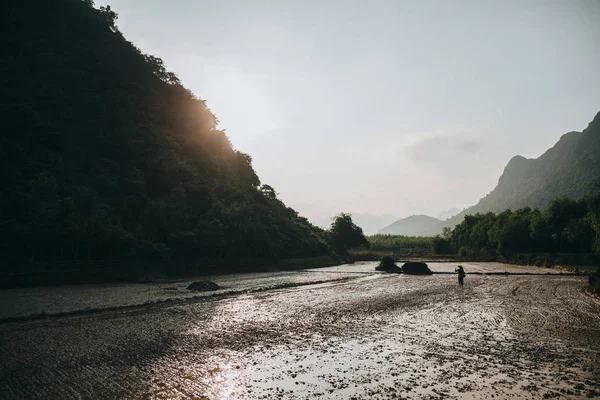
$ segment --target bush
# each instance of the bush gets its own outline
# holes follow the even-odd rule
[[[407,262],[402,266],[402,270],[405,274],[424,275],[428,275],[432,274],[432,272],[429,268],[427,264],[422,262]]]
[[[417,237],[397,235],[382,234],[378,234],[367,237],[370,244],[370,249],[377,251],[392,252],[396,253],[399,252],[418,251],[422,253],[430,253],[433,249],[433,238],[429,237]]]
[[[392,256],[388,255],[384,256],[383,256],[380,263],[375,269],[379,271],[396,272],[402,272],[401,268],[396,265],[394,260]]]
[[[458,256],[462,258],[466,258],[472,255],[472,250],[467,246],[463,246],[462,248],[461,246],[458,252]]]
[[[433,238],[433,250],[435,254],[449,254],[454,253],[454,252],[449,239],[441,237],[442,236],[438,235]]]

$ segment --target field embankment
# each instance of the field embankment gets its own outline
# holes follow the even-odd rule
[[[330,256],[318,256],[316,257],[294,258],[276,260],[268,259],[223,259],[219,258],[205,259],[195,262],[167,262],[169,261],[139,263],[132,261],[95,260],[87,261],[46,263],[17,268],[13,266],[0,268],[0,288],[7,288],[64,285],[100,283],[165,281],[189,277],[237,273],[288,271],[303,269],[326,267],[340,264],[343,260]]]

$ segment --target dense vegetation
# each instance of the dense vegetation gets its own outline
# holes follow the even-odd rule
[[[397,253],[409,251],[415,251],[417,250],[430,252],[433,251],[433,237],[408,236],[384,234],[378,234],[376,235],[368,236],[369,248],[374,251],[395,252]]]
[[[341,213],[333,219],[330,229],[327,231],[325,236],[332,249],[336,251],[339,254],[345,255],[350,248],[355,248],[368,247],[369,243],[363,233],[362,228],[358,227],[352,220],[351,214]]]
[[[553,263],[594,264],[600,262],[600,189],[576,200],[565,197],[555,199],[542,211],[527,207],[514,211],[506,210],[498,214],[491,212],[483,214],[466,215],[461,223],[452,230],[445,228],[442,235],[431,237],[415,237],[395,235],[377,235],[369,236],[369,251],[357,251],[353,253],[357,259],[379,259],[382,254],[390,253],[403,257],[417,256],[424,257],[434,257],[434,255],[456,255],[462,259],[501,260],[528,264],[539,263]]]
[[[448,240],[439,236],[430,237],[414,236],[408,236],[384,234],[379,234],[366,237],[369,245],[359,249],[355,248],[351,251],[352,258],[356,261],[380,261],[383,257],[388,256],[397,259],[423,258],[447,259],[449,255],[455,253]]]
[[[327,255],[332,253],[329,238],[336,251],[344,252],[344,241],[313,225],[278,199],[274,188],[262,184],[253,169],[251,156],[234,149],[224,131],[217,128],[218,120],[201,100],[183,86],[175,74],[168,71],[160,58],[143,53],[123,37],[116,24],[117,16],[109,7],[94,8],[92,0],[10,1],[3,9],[0,18],[4,30],[0,39],[3,52],[0,81],[3,90],[0,105],[5,127],[0,138],[0,239],[4,270],[49,262],[87,260],[131,260],[128,265],[143,264],[147,261],[179,261],[220,258],[246,259],[253,258],[273,259]],[[355,234],[351,243],[358,244]]]
[[[528,253],[551,253],[600,254],[600,193],[594,193],[575,200],[566,197],[555,199],[544,211],[528,208],[524,208],[514,211],[507,210],[498,214],[491,213],[470,215],[465,216],[463,222],[456,226],[449,236],[448,241],[461,257],[484,257]]]

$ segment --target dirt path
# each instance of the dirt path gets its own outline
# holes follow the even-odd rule
[[[456,286],[454,277],[442,275],[423,277],[357,274],[354,280],[274,290],[233,297],[104,314],[0,325],[0,398],[202,398],[219,399],[290,398],[413,398],[418,399],[475,398],[577,398],[600,395],[600,302],[583,294],[584,278],[557,276],[468,276],[464,290]]]

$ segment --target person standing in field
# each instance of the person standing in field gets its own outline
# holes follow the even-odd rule
[[[466,275],[462,265],[459,265],[456,270],[454,271],[458,273],[458,282],[461,287],[465,286],[464,285],[464,278]]]

